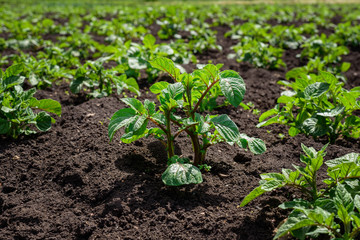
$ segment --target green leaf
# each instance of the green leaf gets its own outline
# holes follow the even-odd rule
[[[246,205],[251,201],[261,195],[267,191],[263,190],[261,186],[258,186],[258,187],[252,190],[243,200],[240,205],[240,207],[244,207]]]
[[[3,87],[4,91],[6,89],[8,89],[14,86],[19,85],[23,83],[25,78],[21,76],[11,76],[9,77],[4,79],[3,84],[4,85]]]
[[[29,77],[28,79],[31,85],[34,86],[38,85],[41,80],[41,79],[37,77],[35,73],[31,73],[30,72]]]
[[[327,218],[328,218],[332,215],[329,212],[319,207],[317,207],[309,213],[307,215],[310,219],[320,224],[323,224]]]
[[[140,58],[133,57],[129,57],[128,60],[129,67],[133,69],[146,69],[147,67],[147,63],[144,59]]]
[[[320,76],[329,84],[333,86],[334,85],[338,82],[337,78],[332,74],[330,72],[320,71]]]
[[[36,89],[34,88],[32,88],[28,90],[23,92],[22,97],[21,95],[22,100],[31,100],[33,96],[36,92]],[[19,86],[15,86],[15,88],[17,87],[21,87]],[[18,91],[19,95],[21,91]]]
[[[156,42],[156,38],[151,34],[148,34],[144,37],[143,42],[144,46],[150,49],[152,49]]]
[[[44,28],[48,28],[54,25],[55,24],[54,21],[48,18],[45,18],[42,22],[42,24]]]
[[[154,84],[150,87],[150,91],[155,94],[157,94],[161,93],[161,91],[167,88],[169,84],[168,82],[160,81],[162,82],[158,82]]]
[[[162,130],[159,128],[150,128],[147,134],[147,136],[151,135],[158,139],[164,139],[164,136],[166,136],[166,133]]]
[[[2,106],[0,109],[2,112],[7,113],[15,112],[16,110],[16,109],[5,106]]]
[[[285,223],[281,225],[276,234],[274,238],[275,239],[277,239],[283,236],[292,231],[308,226],[312,226],[316,224],[313,220],[307,219],[302,219],[294,217],[290,217]]]
[[[123,80],[122,81],[126,84],[126,88],[130,91],[136,93],[138,95],[140,95],[139,87],[137,81],[133,78],[126,78],[126,75],[124,74],[120,76],[125,76]]]
[[[344,129],[345,131],[344,135],[346,135],[355,138],[359,138],[360,136],[360,118],[356,116],[353,115],[351,116],[346,117],[344,125]]]
[[[51,116],[44,112],[39,112],[35,119],[35,124],[37,128],[41,131],[48,131],[51,127],[52,120]]]
[[[288,131],[289,135],[292,137],[294,137],[301,132],[301,130],[295,127],[290,127]]]
[[[310,209],[311,207],[311,203],[305,200],[301,199],[295,199],[292,201],[286,202],[279,205],[279,208],[284,209],[298,209],[303,210]]]
[[[266,174],[262,174],[260,175],[261,179],[266,180],[276,180],[285,181],[285,178],[283,174],[277,173],[264,173]]]
[[[338,165],[345,163],[349,163],[353,162],[356,163],[358,158],[359,158],[359,154],[357,153],[351,153],[347,154],[338,158],[326,161],[325,164],[330,168],[338,167]]]
[[[225,64],[216,64],[216,67],[220,70],[224,65]]]
[[[77,77],[76,79],[71,82],[70,87],[71,92],[76,94],[77,92],[78,94],[81,90],[83,83],[86,79],[85,77]]]
[[[260,139],[256,138],[252,138],[247,142],[249,142],[248,144],[250,151],[254,153],[255,154],[261,154],[265,152],[266,150],[266,146],[264,142]]]
[[[150,101],[147,99],[145,99],[144,104],[145,109],[146,109],[149,116],[152,116],[156,111],[156,106],[154,102]]]
[[[348,71],[351,66],[351,63],[347,62],[343,62],[341,65],[341,72],[343,72],[343,73],[347,71]]]
[[[244,81],[243,80],[237,72],[230,70],[226,70],[222,72],[221,71],[219,84],[222,92],[226,98],[232,105],[236,107],[240,104],[243,99],[246,90]]]
[[[315,158],[317,155],[317,151],[312,147],[308,147],[302,143],[301,142],[301,147],[304,153],[305,151],[306,155],[310,157],[311,158]]]
[[[142,114],[146,113],[146,110],[142,103],[137,99],[133,98],[123,98],[120,100],[129,106],[134,110],[140,114]]]
[[[306,72],[303,68],[299,67],[295,68],[294,68],[287,72],[285,77],[286,77],[287,80],[294,79],[298,80],[299,79],[306,78]]]
[[[257,129],[258,128],[270,125],[276,123],[280,122],[279,121],[279,117],[277,116],[275,116],[265,121],[263,121],[256,125]]]
[[[208,114],[205,119],[204,117],[197,113],[195,113],[195,120],[199,123],[197,129],[198,133],[203,134],[209,132],[211,125],[209,124],[210,120],[210,116]]]
[[[338,218],[346,225],[347,223],[351,221],[349,214],[344,206],[340,205],[337,205],[337,210],[338,208],[337,214]]]
[[[310,135],[313,136],[322,136],[328,132],[328,128],[326,124],[325,120],[323,117],[319,116],[320,117],[314,118],[314,117],[306,119],[303,123],[302,126],[305,132]]]
[[[359,229],[360,229],[360,214],[356,213],[352,213],[351,216],[352,221],[353,219],[354,227],[355,227]],[[353,231],[354,233],[355,228]]]
[[[279,103],[286,104],[290,102],[290,103],[294,101],[296,98],[291,96],[281,95],[283,96],[281,96],[277,99],[277,103]]]
[[[259,119],[259,122],[262,122],[269,117],[275,115],[279,113],[279,110],[276,108],[272,108],[274,109],[271,109],[267,111],[262,114],[261,115]]]
[[[271,177],[271,172],[270,174],[263,174],[261,177],[267,181],[263,183],[248,194],[243,200],[240,205],[240,207],[243,207],[244,206],[254,199],[266,192],[272,191],[273,190],[277,188],[283,187],[286,184],[284,180],[280,178],[275,175],[272,175],[276,177],[275,179],[273,178],[266,179],[267,177]],[[262,179],[260,182],[263,181]]]
[[[137,115],[133,121],[131,122],[127,128],[127,131],[137,132],[138,130],[142,128],[142,126],[146,123],[147,125],[147,117],[144,115],[140,115],[142,116]]]
[[[309,239],[314,239],[318,238],[320,234],[329,234],[329,230],[325,227],[318,226],[314,229],[316,230],[311,231],[312,228],[310,227],[299,229],[292,232],[296,238],[301,239],[306,239],[306,237],[311,238]],[[302,234],[301,237],[299,237],[293,233],[297,232],[295,231],[301,231]],[[331,239],[334,240],[340,240],[338,239]]]
[[[143,137],[147,134],[147,127],[148,121],[143,115],[141,116],[136,116],[134,120],[130,123],[126,130],[126,132],[125,134],[121,136],[121,141],[124,143],[130,143],[135,141]]]
[[[153,119],[160,124],[165,125],[166,125],[166,120],[164,114],[160,113],[157,113],[153,115],[152,118]]]
[[[357,194],[354,198],[354,204],[357,210],[360,212],[360,196],[358,195]]]
[[[0,118],[0,134],[7,134],[9,132],[11,125],[11,124],[8,120]]]
[[[358,86],[353,88],[349,91],[352,92],[356,92],[360,93],[360,86]]]
[[[273,190],[277,188],[283,187],[285,184],[286,183],[282,180],[274,179],[272,180],[270,180],[262,184],[261,183],[261,187],[264,191],[268,192]]]
[[[345,208],[346,212],[349,211],[353,211],[354,204],[353,201],[351,194],[347,191],[343,184],[339,184],[341,183],[337,184],[335,192],[335,196],[334,200],[337,206],[337,207],[342,206]]]
[[[202,69],[208,72],[207,73],[211,76],[212,82],[217,80],[218,76],[220,71],[219,70],[215,65],[211,64],[208,64]]]
[[[277,82],[277,84],[285,86],[291,88],[292,87],[292,83],[288,81],[284,80],[281,80]]]
[[[176,68],[172,60],[162,57],[160,57],[152,61],[150,61],[150,63],[153,67],[158,69],[167,73],[176,81],[180,75],[180,70]]]
[[[312,178],[310,174],[311,174],[311,172],[305,168],[294,165],[293,166],[299,173],[300,174],[304,175],[305,177],[310,179]]]
[[[173,55],[174,53],[174,49],[170,48],[172,47],[168,45],[163,45],[163,44],[159,46],[156,49],[157,54],[165,56],[163,55]],[[179,69],[181,73],[186,72],[184,68],[181,65],[174,63],[175,67]]]
[[[13,65],[7,68],[4,74],[3,78],[5,79],[10,78],[10,77],[19,75],[23,70],[24,69],[24,65],[22,64],[16,64],[14,65]]]
[[[198,69],[196,70],[191,74],[194,78],[195,79],[200,79],[202,83],[207,84],[205,85],[209,85],[213,79],[213,78],[209,72],[209,71],[202,69]],[[218,76],[219,75],[215,76],[218,77]]]
[[[334,117],[342,113],[345,109],[345,107],[340,105],[332,109],[329,109],[325,111],[316,113],[317,115],[325,117]]]
[[[170,165],[165,171],[162,175],[162,181],[163,181],[165,185],[174,186],[179,186],[187,184],[197,184],[202,183],[203,179],[202,178],[201,171],[196,167],[191,164],[184,164],[177,162],[175,163]]]
[[[115,113],[114,114],[111,119],[108,128],[108,135],[111,141],[116,131],[125,126],[129,124],[134,120],[137,115],[136,116],[136,111],[130,108],[124,108],[126,109],[121,109]]]
[[[308,99],[315,98],[319,97],[325,93],[329,90],[330,84],[321,82],[317,82],[310,85],[305,88],[304,93],[305,99]]]
[[[178,83],[169,84],[166,89],[165,88],[162,92],[164,95],[169,94],[169,97],[173,99],[178,100],[182,99],[182,94],[185,90],[184,87],[181,82],[176,82]]]
[[[221,115],[211,119],[211,122],[214,124],[215,128],[219,133],[225,140],[227,142],[235,142],[239,139],[240,135],[238,128],[234,122],[226,115]]]
[[[353,110],[359,108],[359,107],[356,100],[357,100],[358,94],[357,92],[342,92],[342,93],[337,95],[338,98],[342,104],[343,105],[347,108],[345,109],[349,109]]]
[[[30,100],[30,107],[33,107],[39,109],[56,114],[56,115],[61,116],[62,109],[60,103],[54,100],[50,99],[46,99],[38,100],[34,98]]]

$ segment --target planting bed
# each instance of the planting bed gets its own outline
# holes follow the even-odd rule
[[[107,127],[114,112],[126,106],[117,95],[96,99],[88,99],[82,95],[70,93],[69,86],[65,81],[36,92],[37,99],[51,98],[60,102],[62,106],[62,118],[56,117],[56,122],[48,132],[29,136],[21,136],[18,140],[0,137],[0,239],[272,239],[278,225],[286,218],[288,211],[277,208],[280,203],[295,198],[299,193],[285,188],[260,197],[243,208],[238,207],[243,198],[258,184],[260,173],[278,172],[283,168],[292,168],[292,164],[298,164],[301,151],[301,142],[318,150],[327,142],[325,138],[316,140],[301,134],[293,138],[287,135],[287,127],[276,125],[256,129],[259,117],[248,110],[227,106],[214,110],[213,114],[228,114],[239,127],[240,132],[263,139],[267,147],[266,154],[254,155],[248,151],[222,143],[211,147],[206,155],[212,170],[203,174],[204,183],[180,187],[165,186],[161,180],[161,175],[166,168],[167,156],[163,145],[153,138],[141,139],[132,144],[121,143],[118,134],[110,144]],[[246,84],[245,103],[252,101],[256,108],[263,112],[274,107],[282,89],[276,81],[284,79],[287,70],[304,65],[295,57],[299,50],[286,50],[282,59],[288,67],[275,70],[256,68],[245,62],[240,63],[227,57],[236,41],[223,37],[230,29],[229,24],[212,27],[217,33],[217,42],[224,50],[211,50],[195,54],[200,63],[206,63],[210,60],[215,64],[224,62],[223,70],[230,69],[237,71],[243,78]],[[344,88],[350,89],[360,84],[360,52],[358,47],[342,58],[352,65],[345,75],[348,80]],[[360,139],[345,139],[341,138],[327,148],[327,160],[352,152],[359,152]],[[185,157],[192,157],[191,144],[184,134],[177,139],[175,153]],[[155,97],[149,90],[150,85],[144,76],[139,81],[141,95],[138,100],[150,99],[156,101]],[[195,68],[195,64],[182,65],[188,72]],[[155,23],[151,29],[154,36],[158,30]],[[56,39],[55,35],[48,34],[47,39]],[[279,137],[280,132],[284,134],[284,138]]]

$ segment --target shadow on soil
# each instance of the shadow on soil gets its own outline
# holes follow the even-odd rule
[[[119,170],[132,174],[114,183],[114,187],[105,193],[97,196],[96,201],[91,204],[94,206],[105,205],[102,216],[109,214],[117,216],[121,216],[127,212],[133,212],[137,210],[148,211],[153,211],[160,208],[171,209],[183,209],[187,211],[191,210],[199,206],[217,206],[227,200],[226,198],[215,194],[209,193],[209,187],[205,182],[199,185],[190,185],[182,187],[175,187],[165,186],[161,180],[161,175],[166,166],[164,164],[158,165],[146,160],[142,155],[136,154],[129,154],[115,161],[115,165]],[[159,156],[158,161],[163,162],[163,156]]]

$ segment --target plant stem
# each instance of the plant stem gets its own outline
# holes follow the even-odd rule
[[[292,184],[287,184],[287,186],[290,186],[298,189],[305,194],[308,194],[309,197],[312,197],[312,192],[305,187],[298,185],[294,184],[296,183],[290,183]]]
[[[199,139],[198,134],[194,133],[196,132],[195,126],[190,129],[191,134],[187,133],[190,135],[194,152],[194,165],[197,166],[201,165],[204,162],[206,154],[206,149],[201,148]],[[202,101],[207,94],[210,90],[219,80],[216,80],[212,82],[202,94],[200,98],[193,109],[190,112],[190,116],[194,121],[195,119],[195,113],[200,105]]]
[[[167,134],[167,129],[165,128],[153,119],[149,117],[147,118],[161,129]]]
[[[100,69],[98,73],[99,75],[100,80],[99,78],[100,82],[99,80],[100,90],[102,93],[103,89],[103,83],[102,70]]]
[[[356,237],[360,232],[360,228],[358,228],[354,230],[353,231],[350,235],[350,239],[355,239]]]
[[[328,229],[328,231],[333,233],[336,237],[341,238],[343,237],[341,234],[334,229],[324,224],[319,224],[319,223],[315,225],[319,226],[324,227]]]
[[[182,126],[180,123],[173,119],[170,119],[171,121],[172,122],[176,125],[181,128]],[[191,135],[191,133],[188,128],[186,128],[182,131],[184,131],[189,135]]]
[[[196,133],[193,133],[190,135],[194,152],[194,165],[196,166],[198,166],[203,163],[202,162],[203,159],[202,158],[200,144],[198,136]]]
[[[195,125],[190,125],[186,127],[177,131],[174,135],[174,139],[179,136],[181,132],[186,131],[188,130],[186,129],[188,129],[194,126]]]
[[[337,131],[338,127],[338,126],[343,118],[344,118],[346,114],[344,113],[339,116],[336,116],[335,121],[332,127],[333,127],[333,132],[329,133],[331,134],[330,137],[330,143],[333,144],[337,138],[339,134]]]
[[[202,101],[207,94],[210,90],[219,80],[215,80],[217,81],[212,82],[202,94],[200,98],[195,106],[191,112],[191,114],[195,114],[195,113],[197,110]]]
[[[203,164],[205,161],[206,154],[207,150],[207,148],[203,149],[201,149],[200,152],[200,164]]]
[[[170,121],[171,123],[170,116],[170,111],[166,111],[165,113],[166,123],[166,127],[167,141],[167,145],[168,159],[172,158],[174,155],[174,139],[172,135],[171,134],[171,128]]]

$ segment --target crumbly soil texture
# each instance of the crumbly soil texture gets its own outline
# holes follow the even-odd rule
[[[275,125],[256,129],[259,115],[254,115],[251,111],[229,106],[216,109],[212,114],[228,114],[238,126],[242,133],[263,139],[267,146],[267,153],[256,155],[234,146],[219,144],[211,147],[207,154],[207,164],[211,166],[211,171],[203,174],[203,184],[180,187],[165,186],[161,180],[161,175],[167,166],[166,151],[160,142],[152,138],[141,139],[132,144],[121,143],[119,133],[110,144],[107,129],[112,114],[125,106],[120,100],[121,96],[114,96],[98,99],[89,99],[72,95],[67,84],[60,84],[40,91],[35,95],[38,99],[51,98],[61,102],[63,110],[61,118],[57,118],[50,131],[13,140],[0,138],[0,239],[257,239],[261,240],[272,239],[277,227],[286,217],[288,212],[277,207],[283,202],[300,196],[298,192],[288,189],[282,189],[263,195],[244,207],[239,207],[240,202],[257,185],[262,173],[279,172],[283,168],[292,168],[292,164],[300,164],[301,142],[318,150],[326,143],[325,139],[316,141],[303,135],[292,137],[287,136],[287,127]],[[197,56],[201,63],[225,63],[223,69],[232,69],[238,71],[245,81],[247,90],[244,102],[253,102],[256,108],[263,112],[273,107],[282,90],[276,82],[285,77],[286,69],[272,71],[256,68],[246,63],[240,63],[226,58],[233,43],[222,35],[231,28],[227,26],[218,26],[218,43],[223,46],[223,51],[209,51]],[[359,152],[359,140],[347,139],[338,139],[335,144],[328,146],[326,159],[332,159],[351,152]],[[347,74],[347,88],[358,86],[360,81],[360,51],[352,51],[343,59],[353,64]],[[176,153],[184,157],[192,157],[191,143],[184,134],[176,140]],[[284,55],[284,61],[291,67],[302,66],[295,56],[299,51],[288,50]],[[149,91],[149,85],[144,78],[141,83],[141,99],[156,99]],[[185,66],[188,70],[194,66]],[[283,138],[279,137],[280,133],[284,134]],[[321,169],[324,176],[325,169]]]

